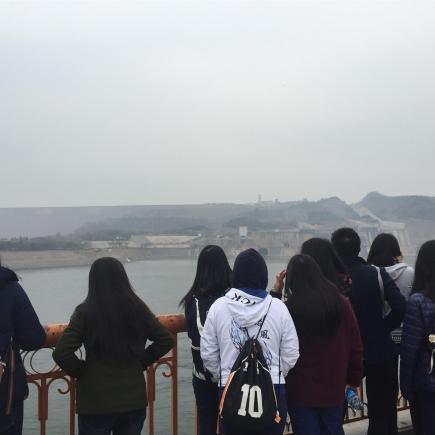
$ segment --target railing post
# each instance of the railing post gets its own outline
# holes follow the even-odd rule
[[[178,435],[178,345],[177,334],[173,334],[174,342],[174,346],[172,350],[172,389],[171,393],[172,401],[172,435]]]

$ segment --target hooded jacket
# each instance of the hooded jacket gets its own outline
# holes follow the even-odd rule
[[[272,297],[263,290],[240,290],[233,287],[226,295],[218,299],[211,307],[206,321],[201,339],[201,356],[205,367],[212,375],[215,380],[220,380],[220,385],[225,385],[238,354],[248,337],[256,336],[260,327],[261,321],[269,309],[258,338],[271,373],[273,384],[279,384],[284,383],[284,378],[296,362],[299,356],[299,345],[296,330],[292,319],[286,307],[282,301]]]
[[[235,260],[233,271],[233,288],[211,306],[203,331],[200,348],[202,359],[205,367],[222,387],[227,380],[238,354],[249,337],[256,337],[259,332],[258,338],[274,384],[284,383],[284,378],[288,372],[295,364],[299,356],[299,345],[296,331],[292,318],[283,302],[270,296],[266,291],[268,280],[268,273],[266,264],[262,256],[255,249],[249,249],[240,253]]]
[[[393,280],[403,296],[407,299],[410,295],[413,283],[414,277],[414,269],[406,264],[404,263],[399,263],[392,266],[386,267],[385,266],[385,270],[390,276]]]
[[[28,394],[28,389],[25,372],[20,354],[20,349],[28,351],[40,348],[44,343],[46,334],[32,306],[30,301],[22,287],[18,283],[18,277],[12,270],[0,266],[0,357],[7,362],[12,339],[12,348],[15,355],[15,370],[13,396],[13,401],[23,401]],[[11,418],[5,415],[5,410],[7,399],[7,392],[10,379],[10,371],[7,364],[3,379],[0,388],[0,431],[7,426]]]

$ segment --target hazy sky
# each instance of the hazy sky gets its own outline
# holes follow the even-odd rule
[[[98,205],[221,202],[250,202],[261,193],[264,199],[315,199],[335,195],[354,202],[373,189],[388,194],[435,194],[435,2],[409,1],[239,1],[174,0],[138,1],[0,1],[0,207],[19,206]]]

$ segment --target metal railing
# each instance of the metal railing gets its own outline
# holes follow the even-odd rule
[[[49,411],[49,396],[51,387],[56,380],[64,383],[64,388],[57,387],[57,394],[69,395],[69,435],[75,435],[75,397],[76,387],[75,380],[62,371],[51,359],[51,352],[67,325],[63,324],[53,324],[46,327],[47,339],[43,349],[33,351],[23,352],[22,356],[27,376],[27,382],[36,386],[37,396],[37,412],[39,423],[39,435],[47,435],[47,426]],[[146,373],[148,401],[147,422],[149,435],[155,435],[155,409],[154,405],[156,400],[156,375],[157,369],[166,368],[162,372],[163,377],[169,380],[171,391],[170,398],[171,420],[171,435],[178,435],[178,356],[177,335],[186,331],[185,319],[183,315],[162,315],[157,318],[173,335],[174,341],[174,347],[169,353],[147,369]],[[354,413],[349,409],[346,418],[346,424],[368,418],[366,410]],[[38,355],[45,350],[50,352],[45,359],[51,361],[48,368],[42,369],[38,367]],[[398,411],[408,408],[406,403],[401,397],[398,402]],[[291,434],[291,426],[287,420],[285,435]],[[366,401],[365,393],[362,385],[362,393],[364,401]],[[198,427],[195,423],[195,434],[198,434]]]

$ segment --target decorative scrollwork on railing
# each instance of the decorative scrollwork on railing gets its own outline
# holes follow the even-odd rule
[[[155,364],[154,364],[153,368],[154,372],[157,372],[157,369],[161,367],[166,366],[169,370],[169,372],[163,371],[162,372],[162,376],[164,376],[166,378],[170,378],[174,376],[174,365],[172,361],[166,360],[160,360],[160,361]]]

